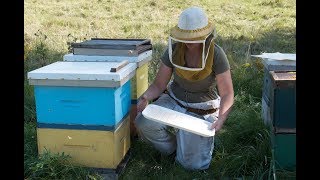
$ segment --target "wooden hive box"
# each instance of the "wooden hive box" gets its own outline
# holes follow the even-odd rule
[[[77,165],[95,168],[115,169],[123,159],[128,151],[130,147],[130,137],[129,120],[130,116],[128,114],[119,124],[114,130],[110,131],[101,130],[71,129],[43,128],[37,128],[38,153],[41,154],[47,151],[54,153],[61,153],[63,152],[71,156],[71,162]]]
[[[270,82],[268,87],[265,87],[265,92],[269,93],[263,93],[262,104],[263,117],[266,123],[279,128],[284,128],[289,129],[296,128],[296,71],[270,71]]]
[[[35,70],[28,73],[29,83],[34,86],[36,107],[37,123],[44,125],[53,124],[58,128],[66,125],[75,126],[85,126],[85,128],[97,129],[112,128],[123,119],[124,116],[129,112],[131,105],[130,79],[135,75],[136,63],[108,62],[73,62],[59,61]],[[109,72],[118,68],[118,72]]]
[[[274,162],[273,166],[274,165],[275,169],[283,169],[291,171],[296,170],[296,133],[295,129],[290,130],[292,131],[277,129],[273,129],[272,133],[271,134],[272,154],[272,158]]]

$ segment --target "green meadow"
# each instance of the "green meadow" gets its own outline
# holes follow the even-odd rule
[[[216,27],[217,35],[215,42],[224,49],[230,62],[235,94],[235,101],[233,110],[220,133],[215,136],[215,146],[213,158],[210,168],[204,171],[187,171],[174,161],[174,157],[163,156],[147,144],[138,140],[133,140],[131,144],[131,156],[127,165],[118,179],[271,179],[275,176],[279,179],[296,179],[296,171],[276,170],[272,167],[270,136],[269,128],[264,125],[261,115],[261,105],[263,78],[263,66],[260,59],[251,57],[251,55],[266,52],[296,53],[296,0],[201,0],[197,1],[187,0],[95,0],[91,1],[81,0],[24,0],[24,70],[25,74],[24,93],[24,179],[103,179],[100,175],[88,168],[75,166],[69,162],[70,156],[66,154],[54,154],[49,151],[38,157],[36,126],[36,112],[33,88],[27,81],[27,72],[63,59],[63,55],[71,52],[70,43],[83,41],[94,37],[103,38],[150,38],[153,45],[152,61],[149,65],[149,83],[153,82],[159,63],[159,59],[166,47],[170,28],[177,23],[180,12],[184,9],[191,6],[201,6],[207,13],[209,18]]]

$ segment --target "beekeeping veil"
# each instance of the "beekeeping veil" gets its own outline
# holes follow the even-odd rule
[[[213,24],[208,21],[208,17],[202,9],[198,7],[191,7],[186,9],[180,14],[178,24],[172,28],[170,33],[168,45],[169,58],[171,62],[176,68],[176,72],[178,75],[190,80],[195,81],[202,79],[208,76],[211,72],[213,61],[213,55],[214,45],[213,41],[215,33]],[[186,48],[187,43],[201,43],[201,58],[197,67],[187,67],[184,57],[184,53]]]

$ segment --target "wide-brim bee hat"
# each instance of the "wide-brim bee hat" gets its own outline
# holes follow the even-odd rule
[[[199,71],[205,68],[207,58],[209,54],[209,49],[212,45],[215,33],[213,24],[209,21],[207,16],[203,9],[196,7],[189,7],[180,13],[179,19],[177,25],[172,28],[170,32],[168,43],[168,50],[170,62],[177,68],[190,71]],[[200,64],[196,67],[187,67],[184,58],[185,44],[189,44],[191,43],[200,43],[202,51],[201,56]]]
[[[211,22],[209,21],[207,16],[203,9],[198,7],[191,7],[186,9],[181,13],[179,17],[178,24],[171,29],[170,36],[176,39],[187,40],[202,40],[212,33],[215,35],[215,28]]]

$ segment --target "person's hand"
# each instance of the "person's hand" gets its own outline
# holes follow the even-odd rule
[[[218,132],[222,127],[224,122],[223,121],[218,119],[219,120],[213,121],[215,122],[211,125],[211,129],[215,129],[215,132]]]
[[[137,104],[137,110],[138,112],[142,112],[148,104],[147,96],[144,94],[139,100]]]

